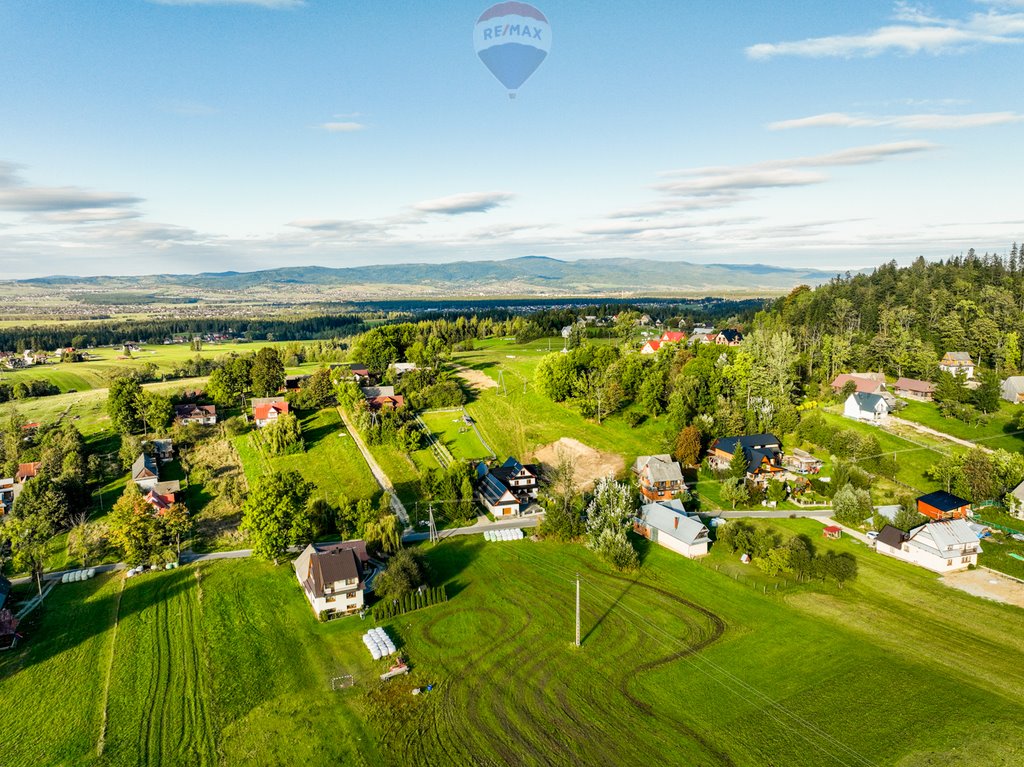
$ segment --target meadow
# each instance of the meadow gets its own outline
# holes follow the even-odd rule
[[[358,638],[371,624],[353,617],[322,625],[315,621],[290,570],[246,560],[203,563],[124,582],[110,576],[59,587],[25,626],[28,642],[0,658],[0,697],[9,703],[0,724],[6,766],[200,764],[541,765],[646,763],[717,765],[1012,765],[1024,758],[1024,671],[1018,661],[1024,646],[1019,611],[946,588],[922,570],[874,554],[855,541],[820,542],[820,524],[804,520],[775,520],[772,527],[857,556],[860,576],[844,588],[766,576],[722,550],[694,563],[657,547],[645,548],[639,577],[611,574],[583,547],[545,542],[485,543],[480,536],[458,538],[424,550],[435,582],[446,582],[451,601],[385,623],[413,667],[413,674],[384,683],[375,679],[385,662],[372,662]],[[573,647],[575,573],[582,573],[582,647]],[[332,692],[331,678],[352,674],[354,687]],[[413,697],[410,689],[429,683],[434,691]]]
[[[461,410],[440,410],[423,412],[421,417],[435,439],[446,447],[456,460],[480,460],[494,457],[477,435],[476,430],[463,422],[463,414]]]
[[[992,449],[1002,448],[1014,452],[1020,452],[1024,447],[1024,433],[1016,427],[1017,418],[1023,410],[1017,405],[1001,401],[999,410],[989,414],[987,424],[969,424],[958,419],[943,416],[936,403],[908,401],[907,406],[895,414],[900,418],[943,432],[957,438],[975,442]]]

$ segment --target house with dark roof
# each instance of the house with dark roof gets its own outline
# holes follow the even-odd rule
[[[156,456],[141,452],[131,467],[131,479],[142,491],[150,491],[159,481],[159,470]]]
[[[923,380],[901,377],[894,383],[894,391],[897,396],[908,399],[912,399],[924,401],[932,401],[934,398],[935,384]]]
[[[738,346],[743,340],[743,335],[738,329],[723,329],[714,337],[714,343],[719,345]]]
[[[536,499],[539,485],[539,472],[535,465],[520,463],[517,459],[510,457],[501,466],[490,468],[483,462],[477,464],[477,495],[481,502],[494,517],[506,517],[520,514],[528,510]]]
[[[955,376],[962,375],[965,379],[969,380],[973,378],[975,369],[975,364],[968,352],[951,352],[947,351],[939,363],[939,369]]]
[[[890,406],[885,397],[880,394],[866,393],[857,391],[850,395],[844,404],[844,416],[857,420],[872,423],[878,423],[885,419],[890,412]]]
[[[939,573],[968,569],[972,565],[976,565],[978,554],[982,552],[978,535],[965,519],[946,519],[948,520],[930,522],[915,528],[906,533],[889,525],[884,526],[875,541],[875,548],[878,553],[905,561]]]
[[[309,544],[294,562],[297,578],[316,616],[331,617],[355,613],[362,609],[365,603],[365,574],[368,570],[369,558],[364,541],[357,540],[328,544]]]
[[[918,512],[933,520],[964,519],[971,513],[971,502],[945,491],[936,491],[916,498]]]
[[[289,403],[282,397],[268,397],[266,398],[255,398],[251,400],[252,411],[255,427],[261,428],[275,421],[282,415],[289,413]]]
[[[747,478],[757,481],[762,481],[772,475],[783,471],[783,455],[780,440],[774,435],[766,433],[762,434],[724,437],[717,438],[712,444],[709,451],[709,459],[713,468],[723,470],[728,468],[737,450],[741,448],[747,463]]]
[[[638,457],[634,463],[632,469],[633,473],[637,476],[641,493],[646,499],[653,501],[667,501],[686,491],[681,465],[668,454],[659,454]]]
[[[682,503],[676,500],[645,504],[641,507],[633,521],[633,528],[636,533],[657,544],[689,558],[695,558],[707,554],[710,541],[709,530],[698,518],[688,515]]]
[[[150,447],[150,450],[160,462],[167,462],[173,459],[173,455],[174,449],[172,440],[168,438],[166,439],[160,439],[148,440],[141,443],[143,449]]]
[[[175,421],[184,425],[190,424],[213,425],[217,422],[216,405],[201,405],[190,403],[175,405]]]

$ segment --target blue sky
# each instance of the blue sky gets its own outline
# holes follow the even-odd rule
[[[486,2],[405,3],[386,0],[90,0],[0,4],[0,276],[188,272],[311,264],[333,266],[544,255],[562,258],[626,256],[704,262],[764,262],[835,269],[867,267],[891,258],[942,257],[968,249],[1003,251],[1024,237],[1019,161],[1024,135],[1021,76],[1024,59],[1024,0],[972,0],[925,5],[866,1],[837,8],[822,2],[534,2],[551,23],[551,53],[513,101],[474,55],[472,33]]]

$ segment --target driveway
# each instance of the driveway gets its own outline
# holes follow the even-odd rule
[[[391,481],[369,451],[354,425],[342,408],[338,406],[338,411],[348,431],[364,458],[376,481],[383,491],[388,494],[391,508],[407,529],[410,524],[408,513],[398,496]]]

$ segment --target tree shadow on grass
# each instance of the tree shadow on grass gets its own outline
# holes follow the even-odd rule
[[[426,544],[420,549],[426,560],[430,583],[434,585],[445,585],[449,599],[466,587],[455,579],[478,558],[482,548],[486,545],[481,536],[473,536],[454,536],[435,545]]]
[[[617,595],[615,599],[587,631],[583,636],[581,641],[584,642],[598,629],[624,598],[635,586],[637,582],[630,580],[623,590]]]

